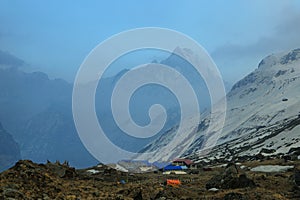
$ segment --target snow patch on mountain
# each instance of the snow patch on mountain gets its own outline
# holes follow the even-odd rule
[[[273,155],[281,153],[287,153],[291,148],[300,146],[300,92],[299,88],[300,84],[300,48],[290,52],[273,55],[267,57],[261,61],[258,68],[233,86],[227,97],[227,114],[225,126],[218,142],[220,144],[210,153],[210,157],[217,158],[225,158],[229,159],[233,156],[255,155],[261,153],[262,149],[271,149],[268,154]],[[193,151],[195,159],[201,150],[197,151]],[[193,146],[198,146],[194,143]]]
[[[227,96],[227,106],[226,121],[216,146],[209,151],[204,152],[202,148],[204,143],[207,139],[206,135],[210,135],[209,126],[211,120],[215,120],[220,115],[219,113],[207,114],[200,122],[191,122],[191,127],[195,127],[196,123],[196,136],[193,143],[189,146],[184,148],[187,150],[182,154],[178,154],[177,157],[184,156],[191,158],[197,162],[204,161],[219,160],[230,161],[238,157],[254,156],[259,154],[270,155],[268,156],[288,153],[290,149],[300,147],[300,89],[300,48],[293,51],[270,55],[262,60],[256,70],[235,84]],[[170,130],[169,133],[165,134],[153,143],[144,151],[155,151],[156,147],[168,144],[172,135],[175,130]],[[176,146],[165,155],[158,152],[155,154],[162,157],[167,156],[176,152]]]

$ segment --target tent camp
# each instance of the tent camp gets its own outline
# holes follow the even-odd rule
[[[185,166],[175,166],[171,164],[163,168],[164,171],[163,174],[188,174],[184,171],[182,171],[188,168]]]

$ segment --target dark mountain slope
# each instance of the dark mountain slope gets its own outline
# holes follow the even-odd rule
[[[10,134],[5,130],[3,128],[0,122],[0,171],[6,169],[12,165],[18,160],[21,158],[20,153],[19,147],[18,145]]]

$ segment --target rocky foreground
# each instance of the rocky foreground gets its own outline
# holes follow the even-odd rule
[[[62,164],[58,163],[37,164],[30,161],[24,160],[17,162],[15,166],[0,174],[0,199],[39,199],[43,200],[58,199],[133,199],[137,200],[144,199],[203,199],[207,200],[212,199],[225,199],[232,200],[237,199],[241,200],[260,199],[266,200],[270,199],[300,199],[300,161],[286,161],[279,159],[274,160],[254,161],[242,163],[234,163],[212,166],[199,166],[199,169],[188,171],[188,175],[163,175],[161,171],[139,174],[134,174],[121,172],[103,165],[99,165],[92,168],[78,170],[67,165],[67,163]],[[165,184],[167,179],[179,179],[182,185],[176,186],[170,186]]]

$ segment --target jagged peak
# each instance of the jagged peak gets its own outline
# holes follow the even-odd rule
[[[244,86],[249,85],[255,83],[257,84],[260,83],[268,84],[268,80],[272,79],[272,77],[277,77],[288,74],[287,72],[291,73],[295,71],[295,67],[291,66],[288,65],[300,60],[300,48],[291,51],[274,54],[272,54],[264,58],[259,64],[257,69],[239,81],[232,87],[231,91],[233,91],[237,89],[244,89]]]
[[[278,64],[285,65],[291,63],[300,59],[300,48],[298,48],[291,51],[274,54],[272,54],[266,57],[259,63],[258,68],[261,69],[266,69]]]
[[[276,65],[276,64],[278,61],[278,57],[273,54],[271,55],[270,55],[266,57],[262,60],[261,61],[258,66],[259,69],[261,69],[265,67],[270,67],[274,65]]]
[[[289,63],[300,59],[300,48],[299,48],[297,49],[296,49],[283,56],[280,61],[281,64],[287,64]]]

